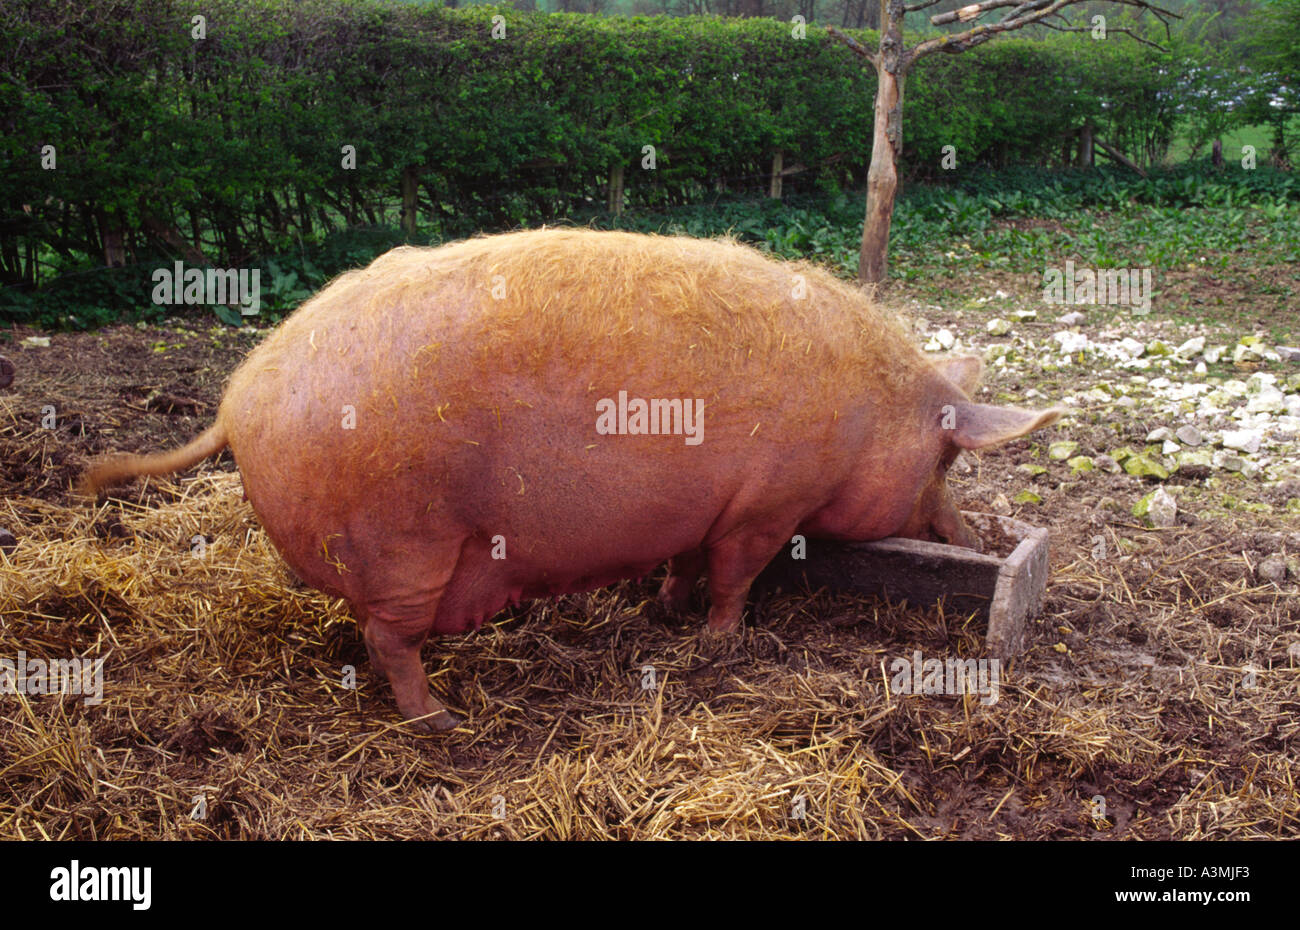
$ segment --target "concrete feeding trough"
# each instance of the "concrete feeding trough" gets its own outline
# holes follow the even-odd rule
[[[943,600],[947,608],[964,613],[979,612],[988,618],[986,648],[990,657],[1006,659],[1024,652],[1027,644],[1027,622],[1040,613],[1048,576],[1048,531],[1004,516],[966,512],[963,516],[992,552],[1011,550],[1006,555],[982,554],[965,548],[910,539],[892,538],[866,543],[845,543],[809,539],[804,560],[793,559],[788,546],[757,579],[759,588],[808,588],[882,597],[923,606]]]

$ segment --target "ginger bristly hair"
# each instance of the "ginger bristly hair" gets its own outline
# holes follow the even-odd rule
[[[779,261],[736,241],[565,228],[518,232],[472,239],[434,248],[401,247],[384,254],[365,269],[342,275],[295,314],[246,362],[254,370],[274,370],[278,349],[323,341],[327,331],[348,333],[348,338],[393,340],[394,357],[434,364],[444,349],[439,332],[462,348],[470,346],[480,370],[530,373],[567,365],[571,371],[613,367],[630,378],[639,372],[673,373],[682,393],[737,377],[750,379],[752,388],[780,406],[808,405],[810,415],[869,391],[880,396],[899,396],[928,364],[899,323],[872,303],[862,291],[810,263]],[[395,325],[394,318],[414,321],[410,328]]]

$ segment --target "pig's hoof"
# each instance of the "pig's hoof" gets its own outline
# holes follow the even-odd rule
[[[651,601],[647,601],[647,606],[663,615],[674,614],[681,610],[683,605],[679,604],[676,599],[661,592]]]
[[[450,730],[455,728],[465,722],[465,718],[450,711],[443,709],[435,714],[411,719],[409,721],[409,727],[413,732],[431,733]]]
[[[439,731],[451,730],[465,722],[465,718],[445,709],[432,717],[428,718],[428,722],[433,729]]]
[[[675,621],[680,621],[683,612],[672,603],[661,596],[646,601],[641,609],[641,613],[652,623],[663,625],[667,625]]]
[[[700,630],[697,639],[697,650],[701,655],[717,657],[733,654],[743,643],[743,637],[734,631],[719,631],[706,627]]]
[[[726,635],[736,634],[740,632],[741,626],[741,622],[739,617],[718,620],[711,618],[704,629],[705,634]]]
[[[684,585],[671,586],[666,583],[658,592],[655,600],[664,609],[673,613],[680,613],[688,610],[691,600],[691,587]]]

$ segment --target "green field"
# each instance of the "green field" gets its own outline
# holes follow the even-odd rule
[[[1243,147],[1247,145],[1254,146],[1259,160],[1265,159],[1272,146],[1272,128],[1262,125],[1253,125],[1236,128],[1224,133],[1222,137],[1225,160],[1237,160],[1241,158]],[[1177,164],[1187,161],[1190,155],[1191,142],[1185,134],[1181,134],[1173,142],[1166,157],[1166,164]],[[1197,154],[1200,158],[1209,157],[1209,145],[1204,145]]]

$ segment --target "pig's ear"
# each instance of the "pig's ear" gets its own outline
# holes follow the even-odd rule
[[[1042,411],[969,403],[955,404],[951,428],[955,445],[965,449],[979,449],[1003,443],[1054,423],[1064,414],[1064,410],[1057,408]]]
[[[978,385],[982,373],[983,363],[978,356],[955,356],[937,361],[933,364],[938,373],[957,386],[968,396],[972,394]]]

